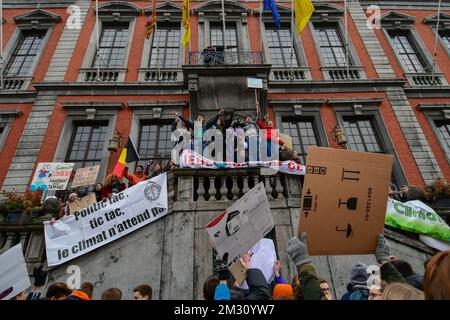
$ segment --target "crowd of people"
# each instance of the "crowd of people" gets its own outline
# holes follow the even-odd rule
[[[266,130],[264,138],[267,142],[266,146],[267,150],[267,156],[272,158],[272,144],[279,153],[278,159],[283,160],[291,160],[300,163],[300,159],[297,152],[288,148],[283,140],[278,135],[275,131],[274,126],[272,121],[268,119],[268,114],[263,118],[258,104],[256,105],[257,115],[256,121],[251,114],[244,115],[243,119],[230,117],[224,120],[224,109],[220,109],[218,113],[207,121],[204,115],[198,114],[195,121],[200,125],[196,128],[195,123],[185,118],[178,112],[173,113],[176,117],[172,125],[172,131],[179,130],[181,134],[179,140],[176,144],[182,143],[184,138],[182,133],[188,133],[191,138],[191,143],[189,146],[194,150],[198,150],[202,153],[208,143],[204,138],[206,131],[210,129],[217,129],[222,134],[225,152],[223,161],[238,162],[254,160],[259,161],[260,159],[259,147],[262,142],[259,132],[260,129]],[[251,143],[255,143],[256,157],[255,159],[250,158]],[[195,138],[202,142],[201,148],[196,148],[195,143]],[[232,137],[233,143],[226,144],[226,137]],[[237,145],[243,145],[245,148],[239,149]],[[237,153],[242,152],[242,154]]]
[[[416,273],[408,262],[396,259],[391,253],[391,247],[384,235],[379,235],[375,256],[380,268],[379,278],[374,274],[368,266],[360,262],[354,264],[349,272],[349,280],[346,293],[341,297],[334,297],[327,281],[317,275],[316,270],[308,251],[306,233],[302,233],[300,238],[296,237],[291,238],[288,245],[287,253],[295,264],[297,272],[290,283],[281,274],[282,265],[279,260],[274,262],[272,280],[267,281],[262,271],[252,264],[252,258],[250,254],[245,254],[240,260],[246,271],[246,282],[249,289],[244,289],[235,283],[229,286],[231,274],[224,264],[219,264],[214,274],[207,278],[203,286],[203,298],[210,301],[219,300],[331,300],[335,299],[348,300],[450,300],[450,251],[440,252],[424,263],[425,272],[423,276]],[[49,285],[45,295],[41,296],[42,288],[46,284],[47,272],[40,267],[34,269],[34,285],[29,292],[25,291],[15,297],[16,300],[93,300],[94,285],[89,282],[82,283],[79,288],[71,289],[64,283],[54,283]],[[141,284],[133,288],[133,300],[152,300],[152,287],[148,284]],[[103,290],[99,295],[101,300],[123,300],[123,294],[120,288],[113,287]]]

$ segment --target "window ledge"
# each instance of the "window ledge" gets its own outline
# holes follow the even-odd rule
[[[269,80],[272,81],[296,81],[311,80],[310,68],[305,66],[299,66],[291,68],[289,67],[272,67]]]
[[[431,73],[405,73],[404,75],[408,80],[411,86],[445,86],[447,85],[447,81],[445,79],[444,74],[440,73],[435,73],[434,76],[434,82],[433,79],[433,74]]]
[[[81,82],[123,82],[128,69],[126,68],[80,68],[79,71],[79,76],[78,81]],[[99,73],[99,76],[96,74]]]
[[[159,82],[168,83],[179,83],[183,82],[183,73],[181,68],[160,68],[158,71],[158,68],[139,68],[139,82],[150,82],[155,83]]]
[[[326,66],[321,68],[323,73],[326,80],[357,80],[365,78],[364,71],[364,66],[349,66],[348,68],[344,66]]]
[[[12,91],[25,90],[28,88],[31,81],[33,77],[31,76],[18,76],[12,77],[8,76],[4,76],[3,79],[3,83],[0,84],[0,91]]]

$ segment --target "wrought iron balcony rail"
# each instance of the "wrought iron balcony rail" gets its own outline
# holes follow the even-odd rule
[[[263,64],[263,59],[262,52],[240,51],[235,51],[229,50],[225,51],[207,50],[206,49],[200,52],[189,52],[189,65],[224,65],[237,64],[246,65]]]

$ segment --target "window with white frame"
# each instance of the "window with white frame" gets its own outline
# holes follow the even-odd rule
[[[346,53],[345,44],[340,33],[339,27],[337,23],[315,23],[314,27],[319,41],[320,49],[324,64],[327,66],[346,66]],[[349,60],[349,64],[351,64],[350,59]]]
[[[108,121],[76,121],[74,124],[73,130],[65,161],[71,163],[75,163],[75,169],[98,165],[101,163],[105,144],[107,139],[108,125]]]
[[[141,160],[140,164],[144,165],[147,161],[151,160],[160,161],[164,166],[170,158],[173,145],[171,138],[172,131],[171,128],[171,120],[160,120],[156,121],[150,120],[141,120],[140,127],[138,149],[138,153],[140,156]]]
[[[292,66],[297,67],[298,65],[298,58],[294,48],[292,46],[292,42],[291,31],[288,26],[283,26],[279,29],[274,26],[270,25],[266,25],[265,28],[267,40],[268,47],[272,66],[279,67],[285,67],[291,65],[291,58],[292,60]],[[291,48],[293,49],[292,57],[291,56]]]
[[[314,118],[304,117],[300,118],[284,117],[282,119],[282,131],[287,134],[292,138],[292,142],[293,148],[297,153],[303,163],[307,163],[306,162],[307,151],[309,146],[319,146],[319,140]]]
[[[374,125],[372,117],[343,117],[343,120],[345,128],[345,133],[348,140],[348,145],[351,150],[359,151],[364,152],[369,152],[384,153],[383,147],[380,141],[380,139]]]
[[[175,24],[171,25],[159,25],[154,35],[151,48],[150,57],[150,61],[149,66],[153,68],[161,67],[162,68],[177,68],[179,65],[180,43],[180,26]]]
[[[439,30],[439,35],[441,39],[444,46],[449,53],[450,51],[450,30]]]
[[[21,33],[20,39],[11,56],[5,68],[4,73],[5,76],[27,76],[31,75],[33,66],[35,61],[39,54],[42,49],[42,45],[46,34],[46,30],[23,30]]]
[[[427,72],[428,67],[425,61],[418,50],[414,42],[412,41],[410,31],[408,30],[388,30],[388,33],[391,38],[394,48],[400,61],[406,72],[411,73],[420,73]]]
[[[92,67],[98,67],[97,66],[104,68],[114,68],[123,67],[126,50],[128,42],[129,35],[128,31],[129,27],[129,23],[116,23],[103,23],[102,32],[99,41],[98,57],[95,55]]]
[[[434,123],[436,127],[436,133],[439,140],[445,150],[450,153],[450,119],[441,119],[439,120],[434,120]]]
[[[1,151],[6,140],[7,135],[10,127],[11,125],[12,120],[11,116],[5,115],[0,115],[0,151]]]
[[[236,23],[231,22],[226,24],[225,31],[225,40],[227,48],[227,51],[232,52],[238,52],[238,35],[236,25]],[[223,39],[223,23],[210,23],[210,34],[211,46],[222,47],[224,46]]]

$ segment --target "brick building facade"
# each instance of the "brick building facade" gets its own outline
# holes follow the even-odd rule
[[[304,159],[309,145],[339,148],[333,137],[333,129],[337,124],[346,134],[349,149],[392,154],[395,158],[393,180],[397,185],[408,184],[422,187],[438,176],[450,180],[450,14],[450,1],[443,1],[434,62],[437,15],[437,1],[428,2],[412,0],[390,1],[347,0],[347,17],[343,1],[313,1],[316,9],[301,37],[294,37],[291,56],[291,16],[290,1],[277,1],[282,29],[276,29],[270,12],[262,12],[259,1],[225,1],[226,39],[227,50],[221,64],[205,64],[201,52],[208,46],[223,46],[221,1],[191,1],[191,41],[189,47],[181,46],[182,28],[181,23],[182,3],[178,1],[157,1],[158,30],[147,40],[144,35],[147,18],[152,9],[152,1],[100,1],[97,25],[94,1],[80,0],[9,1],[3,0],[3,84],[0,89],[0,185],[2,190],[26,191],[38,162],[75,162],[78,167],[101,164],[99,182],[112,170],[119,154],[107,152],[108,142],[116,128],[126,137],[133,137],[143,158],[166,160],[170,155],[170,124],[175,110],[192,119],[199,111],[210,117],[222,107],[236,115],[255,114],[254,92],[245,89],[246,77],[262,77],[264,88],[258,93],[263,109],[281,131],[292,136],[295,148]],[[202,187],[195,191],[195,200],[191,196],[176,198],[182,190],[189,192],[189,181],[183,175],[174,191],[173,210],[172,224],[184,223],[187,234],[157,235],[183,257],[183,252],[176,248],[177,241],[187,240],[193,248],[208,240],[199,230],[208,217],[197,218],[190,211],[222,210],[227,204],[218,200],[214,205],[197,201],[205,192]],[[299,195],[298,189],[290,199],[274,199],[272,204],[279,223],[277,234],[278,252],[293,232],[298,219]],[[180,283],[161,278],[160,297],[200,297],[199,286],[187,288],[194,294],[178,293]],[[210,248],[207,254],[192,258],[193,267],[185,271],[200,283],[207,273],[198,261],[209,260]],[[372,3],[379,6],[381,16],[376,20],[382,28],[368,28],[367,21],[372,14]],[[161,259],[169,268],[178,264],[162,252]],[[100,59],[95,54],[97,31],[99,35]],[[334,283],[336,293],[344,287],[343,283]],[[283,215],[283,208],[289,209],[288,222]],[[157,222],[155,228],[162,228],[167,222]],[[332,272],[332,263],[328,262],[328,273]],[[199,177],[201,183],[209,177]],[[283,260],[289,265],[285,254]]]

